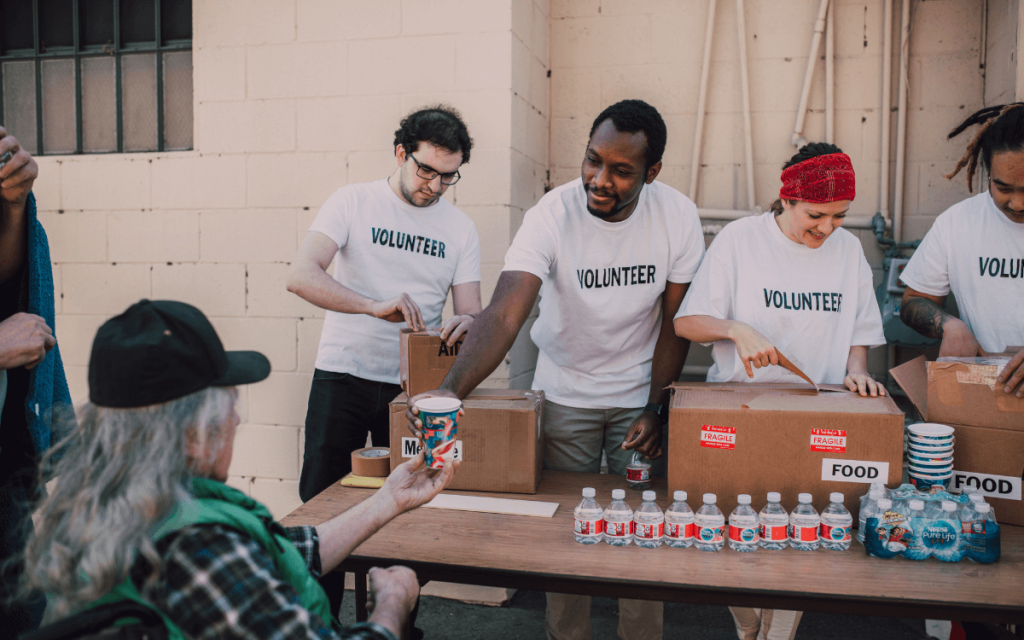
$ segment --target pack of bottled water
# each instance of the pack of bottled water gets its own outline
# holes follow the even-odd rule
[[[902,556],[910,560],[924,560],[930,557],[947,562],[957,562],[965,558],[981,563],[994,563],[1000,558],[1000,542],[999,527],[993,510],[981,494],[975,493],[956,495],[941,490],[924,493],[907,483],[886,495],[872,488],[862,501],[861,519],[863,523],[857,539],[862,537],[866,552],[874,557],[887,558]]]

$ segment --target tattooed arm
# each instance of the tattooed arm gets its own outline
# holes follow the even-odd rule
[[[908,287],[902,297],[900,318],[905,324],[924,336],[941,340],[939,355],[955,357],[973,357],[983,353],[975,337],[968,326],[962,321],[944,312],[941,308],[945,300],[944,296],[934,296],[920,292]]]

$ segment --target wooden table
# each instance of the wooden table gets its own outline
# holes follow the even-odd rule
[[[560,505],[553,518],[524,517],[434,509],[417,509],[398,517],[357,548],[338,568],[356,574],[357,620],[365,620],[366,572],[373,566],[409,565],[421,579],[600,596],[869,615],[997,622],[1024,622],[1024,528],[1002,527],[1002,559],[990,566],[970,562],[946,563],[931,559],[922,562],[870,558],[856,541],[846,553],[820,549],[814,552],[774,551],[708,553],[694,549],[615,547],[606,544],[584,545],[574,542],[572,513],[584,486],[596,487],[599,502],[607,504],[612,488],[625,488],[622,476],[545,472],[537,495],[479,494],[500,497],[556,502]],[[286,526],[316,524],[342,512],[367,497],[370,491],[334,485],[283,519]],[[654,480],[661,508],[668,506],[665,479]],[[626,499],[635,509],[641,501],[637,492],[629,491]]]

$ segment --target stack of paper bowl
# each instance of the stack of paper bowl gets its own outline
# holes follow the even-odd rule
[[[911,484],[925,492],[930,491],[933,487],[948,489],[953,467],[954,428],[945,425],[925,423],[908,426],[909,435],[908,450],[909,474]]]

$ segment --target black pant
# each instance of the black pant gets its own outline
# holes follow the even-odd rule
[[[351,471],[351,452],[364,447],[368,432],[375,446],[389,446],[389,403],[402,391],[399,385],[368,380],[349,374],[315,369],[308,404],[305,426],[305,446],[300,481],[300,497],[305,503]],[[337,615],[343,599],[345,573],[336,571],[321,576],[320,583],[327,593],[333,614]]]

